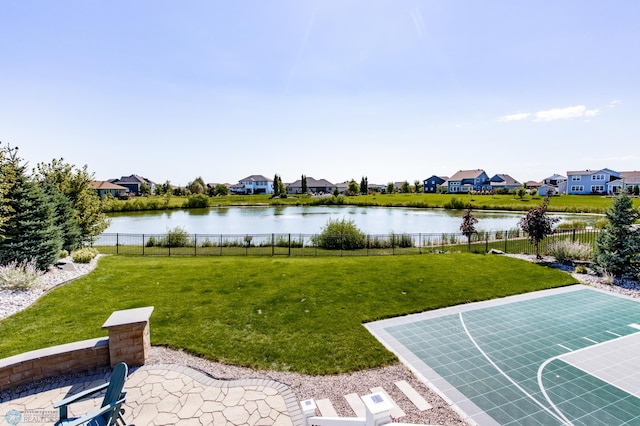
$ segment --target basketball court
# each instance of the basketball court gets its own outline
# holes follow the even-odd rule
[[[567,287],[483,302],[469,304],[366,324],[368,330],[465,418],[478,425],[607,425],[640,424],[640,301],[580,285]]]

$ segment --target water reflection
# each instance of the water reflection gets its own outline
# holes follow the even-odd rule
[[[217,208],[120,213],[110,215],[112,222],[106,233],[163,233],[172,228],[181,227],[190,233],[205,234],[247,234],[292,233],[312,234],[320,232],[329,219],[338,220],[342,219],[353,220],[358,228],[367,234],[408,233],[458,233],[463,212],[454,210],[340,206],[260,206],[258,207],[221,207]],[[479,222],[475,227],[479,230],[507,230],[516,228],[524,213],[485,211],[473,211]],[[563,221],[580,220],[591,224],[597,220],[598,216],[588,215],[564,214],[559,215]]]

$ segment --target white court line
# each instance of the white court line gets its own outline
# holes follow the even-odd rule
[[[608,330],[606,331],[605,332],[613,335],[617,337],[621,337],[621,335]]]
[[[543,391],[547,400],[558,414],[560,415],[560,417],[539,401],[530,394],[509,376],[485,353],[473,338],[467,328],[462,315],[462,312],[459,313],[459,318],[463,328],[468,337],[477,349],[492,366],[502,375],[508,380],[526,396],[546,412],[559,421],[572,426],[572,423],[556,408]]]
[[[574,350],[561,344],[559,344],[557,345],[564,349],[570,352],[571,352]]]
[[[599,343],[599,342],[589,338],[585,337],[582,338],[590,342],[595,344]]]

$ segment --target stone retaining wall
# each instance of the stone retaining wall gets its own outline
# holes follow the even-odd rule
[[[0,391],[4,391],[24,384],[65,374],[84,372],[104,367],[111,367],[119,362],[124,361],[130,366],[144,365],[150,347],[149,318],[154,307],[148,307],[114,312],[102,327],[109,330],[109,337],[96,338],[32,351],[6,358],[0,360]]]

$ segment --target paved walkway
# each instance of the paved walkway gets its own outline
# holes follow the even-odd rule
[[[148,365],[132,370],[125,384],[126,391],[125,420],[136,425],[222,425],[237,426],[241,425],[264,426],[268,425],[297,426],[302,425],[302,415],[298,401],[287,385],[267,379],[218,380],[188,367],[173,365]],[[83,377],[70,381],[45,385],[22,393],[9,400],[0,400],[0,425],[49,425],[57,420],[58,412],[51,407],[54,402],[81,391],[105,382],[109,374]],[[96,408],[102,400],[98,399],[70,405],[70,416],[82,414]],[[15,423],[19,416],[21,421]]]

